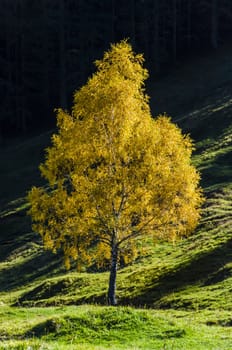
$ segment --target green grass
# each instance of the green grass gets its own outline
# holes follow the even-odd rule
[[[8,207],[17,208],[15,201],[21,200],[21,196],[23,198],[32,185],[39,185],[44,184],[39,173],[38,166],[43,159],[44,159],[45,149],[50,144],[51,131],[48,132],[24,141],[17,144],[13,143],[12,145],[2,149],[0,149],[0,160],[1,158],[0,167],[0,204],[3,209],[5,205]]]
[[[209,311],[202,313],[197,312],[175,311],[142,310],[129,307],[121,307],[115,308],[84,305],[77,307],[77,306],[49,308],[17,308],[1,307],[0,312],[2,323],[0,327],[0,339],[4,345],[3,349],[28,349],[29,345],[33,349],[133,349],[223,349],[230,349],[231,343],[231,313],[221,311],[216,314]]]
[[[206,198],[199,226],[191,236],[178,242],[174,245],[161,242],[151,245],[145,257],[139,257],[133,264],[118,271],[117,288],[117,295],[120,308],[105,307],[109,274],[105,272],[87,271],[77,272],[74,268],[68,272],[64,270],[61,253],[56,255],[44,250],[39,236],[32,232],[30,219],[26,214],[28,207],[25,196],[32,185],[44,185],[39,176],[38,166],[44,155],[44,148],[48,146],[50,133],[37,136],[6,148],[0,151],[0,318],[0,350],[23,349],[28,350],[57,349],[61,350],[150,349],[175,349],[218,350],[231,349],[232,337],[232,320],[231,316],[232,304],[232,111],[230,88],[231,84],[226,73],[231,65],[232,53],[228,49],[228,57],[219,59],[226,64],[221,66],[217,57],[209,63],[209,58],[205,58],[201,67],[211,66],[215,76],[212,80],[212,86],[204,86],[201,91],[202,96],[196,99],[193,90],[197,87],[192,67],[184,67],[181,75],[185,85],[174,76],[159,85],[163,98],[169,97],[170,103],[164,110],[168,111],[170,105],[177,113],[184,105],[185,113],[177,115],[175,120],[186,131],[191,131],[197,141],[193,161],[202,174],[202,184]],[[193,80],[192,86],[188,79],[188,72]],[[176,91],[183,92],[175,98]]]

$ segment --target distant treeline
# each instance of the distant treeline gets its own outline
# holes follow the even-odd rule
[[[57,107],[69,108],[74,90],[79,88],[93,71],[93,61],[101,57],[104,51],[109,48],[111,42],[116,42],[124,38],[128,38],[136,51],[144,53],[146,64],[152,77],[165,70],[168,66],[180,61],[188,55],[197,55],[199,51],[207,49],[216,49],[231,39],[232,33],[232,0],[84,0],[0,0],[0,104],[0,139],[55,125],[53,109]]]

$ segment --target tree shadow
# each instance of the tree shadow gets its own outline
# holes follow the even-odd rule
[[[232,271],[224,267],[228,263],[232,261],[232,239],[229,239],[227,242],[208,252],[200,253],[193,259],[187,263],[182,265],[179,265],[177,269],[166,272],[161,277],[157,279],[157,277],[152,280],[149,286],[144,286],[144,290],[137,296],[129,300],[126,298],[121,297],[119,301],[123,304],[127,304],[130,303],[137,306],[145,305],[149,307],[153,306],[166,296],[179,291],[189,285],[193,285],[200,282],[202,287],[219,282],[232,275]],[[162,307],[171,307],[167,304]]]
[[[0,271],[0,292],[4,292],[12,290],[20,287],[25,286],[39,278],[43,276],[49,277],[49,276],[63,272],[63,260],[61,256],[56,256],[52,253],[48,251],[44,251],[41,249],[35,254],[30,258],[22,261],[22,262],[5,268]]]
[[[44,251],[41,237],[37,234],[31,231],[31,223],[29,218],[26,213],[26,209],[16,212],[14,204],[11,209],[8,205],[7,209],[8,211],[7,215],[0,217],[0,227],[1,231],[0,244],[0,263],[2,263],[0,271],[0,292],[5,292],[26,285],[34,280],[43,276],[47,276],[62,271],[63,260],[61,254],[54,254],[50,251]]]

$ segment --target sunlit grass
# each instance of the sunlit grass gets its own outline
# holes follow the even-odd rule
[[[192,235],[173,245],[168,243],[158,242],[148,250],[146,257],[139,257],[135,263],[118,271],[117,288],[117,296],[120,307],[114,308],[105,307],[109,273],[88,271],[78,272],[74,269],[68,273],[62,266],[62,257],[43,250],[42,243],[38,235],[32,232],[30,220],[26,213],[28,205],[24,197],[31,186],[41,184],[38,167],[44,156],[44,149],[49,144],[50,132],[19,144],[14,145],[0,152],[0,201],[1,205],[0,214],[1,225],[0,254],[0,350],[99,350],[114,349],[137,350],[145,349],[172,350],[176,349],[187,350],[231,350],[232,338],[232,320],[231,316],[232,304],[232,132],[231,117],[232,113],[231,96],[220,88],[202,100],[187,114],[179,118],[177,122],[191,133],[197,139],[196,150],[193,161],[201,172],[202,184],[206,198],[199,227]]]
[[[230,349],[231,336],[230,327],[231,317],[230,313],[222,311],[213,312],[208,311],[202,312],[172,311],[144,310],[125,307],[114,308],[84,305],[79,307],[26,308],[22,309],[6,307],[0,310],[0,316],[5,326],[0,325],[0,349],[29,349],[29,345],[33,349],[79,349],[92,349],[96,350],[103,349],[173,349]],[[14,320],[14,327],[11,326]]]

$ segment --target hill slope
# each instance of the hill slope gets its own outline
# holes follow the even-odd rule
[[[202,309],[206,308],[232,310],[232,231],[231,227],[232,211],[232,50],[226,47],[218,55],[201,58],[193,66],[191,62],[180,68],[166,78],[157,82],[151,89],[152,93],[151,103],[155,112],[167,111],[185,132],[190,132],[196,140],[196,150],[193,161],[202,173],[202,182],[207,200],[204,207],[201,223],[195,233],[189,238],[180,242],[175,246],[157,243],[156,247],[150,251],[147,257],[138,259],[136,263],[119,271],[118,282],[118,299],[121,304],[126,304],[164,308]],[[39,177],[38,166],[43,157],[43,150],[49,143],[50,132],[0,151],[0,201],[1,205],[0,216],[0,302],[18,305],[50,305],[94,302],[105,303],[108,273],[64,272],[61,257],[44,251],[39,237],[31,232],[30,219],[26,216],[27,206],[24,197],[26,192],[33,184],[37,185],[43,183]]]

